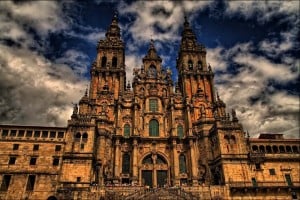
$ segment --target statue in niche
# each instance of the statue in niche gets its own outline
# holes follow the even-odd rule
[[[206,115],[204,106],[200,106],[200,108],[201,118],[205,118]]]
[[[74,116],[75,115],[78,114],[78,105],[76,104],[74,104],[73,111]]]
[[[148,74],[150,77],[156,77],[157,75],[156,67],[153,65],[152,65],[149,67]]]
[[[112,177],[111,162],[109,159],[104,167],[104,173],[103,171],[104,177],[108,178]]]
[[[211,65],[209,63],[208,67],[208,71],[212,71]]]

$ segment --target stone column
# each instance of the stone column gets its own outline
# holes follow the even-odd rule
[[[191,136],[193,135],[192,130],[192,123],[190,111],[190,107],[188,103],[187,108],[187,118],[188,124],[187,122],[188,126],[187,129],[188,127],[188,135]]]
[[[133,155],[132,161],[133,159],[133,178],[132,176],[133,180],[133,183],[137,183],[138,179],[138,167],[137,158],[138,154],[137,156],[138,150],[138,144],[136,139],[134,139],[133,144],[133,153],[132,157]]]
[[[152,176],[153,182],[153,187],[156,188],[157,186],[157,173],[156,169],[157,171],[156,163],[157,155],[156,154],[152,154],[153,166],[153,178]]]
[[[120,142],[118,138],[116,141],[115,157],[115,166],[114,173],[115,177],[118,177],[119,179],[120,175],[120,145],[121,147]]]
[[[173,178],[173,186],[178,185],[180,184],[179,179],[179,162],[178,158],[179,159],[176,147],[177,144],[175,139],[174,138],[172,142],[173,158],[173,175],[172,180]]]
[[[197,179],[197,162],[196,158],[197,158],[195,154],[195,148],[194,143],[192,139],[189,140],[190,149],[191,163],[192,173],[192,177],[193,185],[197,185],[198,184]]]

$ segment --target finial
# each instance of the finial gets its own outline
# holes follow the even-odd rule
[[[114,19],[118,20],[118,13],[116,9],[114,12],[113,20]]]
[[[187,27],[189,26],[189,24],[186,14],[184,16],[184,26]]]
[[[87,96],[88,92],[88,84],[85,91],[85,96]]]
[[[130,81],[128,81],[127,86],[127,90],[130,90],[131,88]]]
[[[150,43],[150,48],[154,48],[154,41],[151,36]]]
[[[220,100],[219,94],[217,90],[216,92],[217,96],[217,100]]]

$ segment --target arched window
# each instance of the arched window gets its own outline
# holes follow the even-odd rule
[[[117,57],[113,57],[112,62],[112,67],[115,68],[117,67]]]
[[[252,147],[252,151],[254,152],[258,152],[258,146],[254,145]]]
[[[236,143],[236,139],[234,135],[231,135],[230,139],[231,139],[233,143]]]
[[[298,153],[299,152],[297,146],[292,146],[292,149],[294,153]]]
[[[282,146],[279,146],[279,149],[280,153],[285,153],[285,149],[284,146],[280,145]]]
[[[130,129],[130,125],[129,124],[125,124],[124,127],[124,137],[129,137],[130,135],[130,131],[131,133]]]
[[[102,68],[106,67],[107,60],[106,56],[104,56],[102,57],[101,66]]]
[[[149,136],[159,136],[159,124],[157,120],[153,119],[151,121],[150,119],[149,126]]]
[[[82,140],[83,142],[87,142],[88,136],[87,132],[86,134],[85,132],[82,136]]]
[[[150,65],[148,74],[150,75],[148,76],[156,77],[157,73],[156,66],[152,64],[153,65]]]
[[[193,63],[190,59],[188,62],[188,67],[189,69],[193,69]]]
[[[274,145],[275,146],[272,146],[273,153],[278,153],[278,147]]]
[[[182,125],[178,125],[177,128],[177,135],[180,139],[184,137],[183,128],[183,126]]]
[[[267,145],[266,148],[266,153],[272,153],[272,151],[271,146]]]
[[[265,147],[262,145],[260,145],[259,148],[260,152],[265,153]]]
[[[224,138],[225,139],[228,144],[230,139],[228,135],[225,135]]]
[[[179,157],[179,169],[180,173],[186,173],[187,172],[186,169],[186,160],[185,155],[181,154]]]
[[[149,99],[149,110],[152,112],[157,112],[158,110],[158,103],[157,99]]]
[[[128,174],[129,172],[130,174],[130,155],[128,153],[124,153],[126,154],[123,154],[122,165],[122,173]]]
[[[159,164],[167,164],[167,162],[161,155],[157,155],[156,163]]]
[[[81,138],[81,135],[78,131],[75,136],[75,141],[78,141],[79,142]]]
[[[153,164],[153,161],[151,155],[146,156],[143,160],[142,163],[143,164]]]
[[[292,150],[291,146],[286,146],[286,152],[291,153],[292,151]]]

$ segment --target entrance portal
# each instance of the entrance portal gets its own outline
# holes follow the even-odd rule
[[[158,170],[157,173],[157,186],[160,187],[164,187],[167,183],[167,170]]]
[[[146,186],[153,187],[152,176],[152,171],[150,170],[143,170],[142,172],[142,176],[143,184]]]
[[[141,173],[141,181],[143,185],[151,187],[164,187],[168,182],[169,177],[168,176],[168,166],[167,162],[164,157],[158,154],[149,154],[142,160]]]

